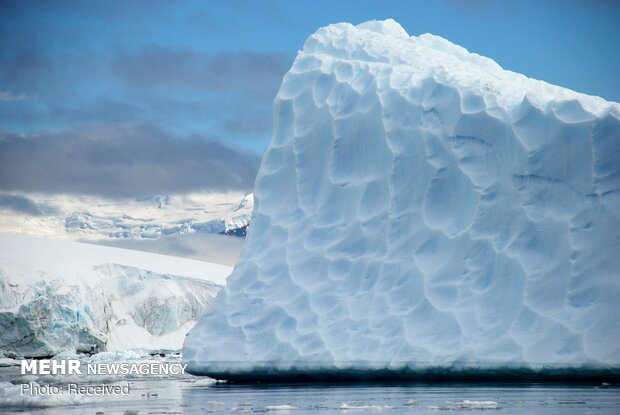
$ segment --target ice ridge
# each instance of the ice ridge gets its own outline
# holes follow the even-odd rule
[[[322,28],[308,38],[281,86],[274,104],[274,132],[256,181],[252,224],[243,253],[226,285],[186,339],[183,354],[191,372],[225,378],[252,374],[365,373],[488,371],[620,370],[620,105],[503,70],[498,64],[434,35],[409,36],[397,22],[386,20],[353,25],[342,23]]]

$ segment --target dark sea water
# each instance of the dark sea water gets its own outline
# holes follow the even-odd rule
[[[4,396],[0,391],[0,413],[65,414],[141,414],[217,414],[236,413],[345,414],[374,413],[401,414],[457,413],[538,414],[620,414],[620,384],[541,384],[531,383],[511,384],[475,383],[459,384],[455,383],[359,384],[318,384],[238,385],[226,383],[215,383],[211,380],[186,375],[175,379],[125,379],[107,384],[130,385],[129,396],[99,397],[72,400],[65,396],[39,400],[26,399],[20,403],[19,397],[11,395],[11,387],[4,388]]]

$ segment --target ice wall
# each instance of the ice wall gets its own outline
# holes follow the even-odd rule
[[[225,287],[185,341],[184,356],[192,372],[223,377],[247,374],[453,370],[620,369],[620,106],[507,71],[494,62],[431,34],[411,38],[396,22],[389,20],[353,25],[342,23],[322,28],[310,36],[284,79],[274,105],[274,133],[256,182],[252,227],[241,257]]]
[[[105,351],[180,349],[185,335],[204,311],[221,287],[230,271],[229,267],[174,257],[89,244],[0,233],[0,356],[31,357],[46,357],[65,352],[91,353]]]

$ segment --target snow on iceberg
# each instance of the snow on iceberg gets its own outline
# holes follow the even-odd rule
[[[173,257],[95,245],[6,234],[0,234],[0,351],[6,355],[22,357],[36,357],[51,356],[61,353],[116,351],[136,348],[151,350],[179,350],[184,337],[225,282],[229,267]]]
[[[354,25],[343,23],[322,28],[310,36],[284,79],[274,104],[274,134],[257,176],[252,224],[242,255],[226,285],[186,339],[183,352],[191,372],[219,377],[327,373],[365,376],[371,373],[489,371],[590,370],[620,371],[620,106],[505,70],[494,62],[431,34],[410,37],[394,20],[385,20]]]

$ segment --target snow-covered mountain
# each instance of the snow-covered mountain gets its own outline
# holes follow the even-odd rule
[[[492,61],[431,34],[410,37],[396,21],[372,21],[356,26],[344,23],[324,27],[309,37],[283,81],[274,105],[274,135],[260,167],[255,189],[256,205],[250,234],[229,281],[188,336],[182,352],[192,372],[219,376],[362,372],[491,370],[566,370],[599,369],[620,370],[620,105],[508,72]]]
[[[96,245],[10,234],[0,234],[0,354],[31,357],[52,356],[62,352],[84,352],[119,351],[135,348],[151,350],[167,349],[176,350],[181,347],[184,337],[225,282],[231,267],[174,257]]]
[[[32,194],[4,194],[4,198],[23,198],[37,208],[35,212],[22,212],[0,206],[0,232],[9,232],[65,239],[94,241],[116,239],[152,239],[195,232],[244,236],[249,225],[253,204],[253,195],[236,192],[229,193],[197,193],[177,195],[158,195],[150,198],[136,199],[107,199],[89,196]]]

